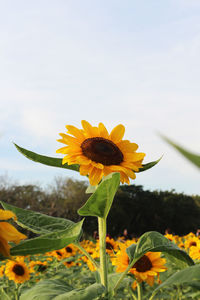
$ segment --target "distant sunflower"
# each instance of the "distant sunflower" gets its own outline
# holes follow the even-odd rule
[[[109,237],[110,236],[106,236],[106,252],[111,255],[113,254],[119,249],[118,244],[114,239]],[[96,247],[98,250],[100,246],[99,245],[99,240],[97,240]]]
[[[137,280],[139,282],[146,281],[151,287],[154,283],[154,280],[155,276],[159,276],[159,273],[162,272],[166,271],[167,268],[163,265],[167,262],[166,261],[165,259],[161,258],[161,253],[159,252],[147,252],[136,262],[130,270],[129,272],[133,274]],[[129,258],[126,252],[126,247],[122,247],[120,251],[117,254],[115,259],[113,259],[112,264],[117,266],[116,267],[116,272],[121,272],[125,271],[129,264]]]
[[[189,250],[191,247],[200,247],[200,242],[199,238],[195,236],[190,236],[192,237],[187,238],[185,242],[185,248]]]
[[[200,260],[200,247],[195,246],[191,246],[189,250],[189,254],[192,259]]]
[[[80,174],[86,176],[87,174],[91,185],[96,185],[101,181],[102,177],[114,172],[120,172],[120,181],[123,182],[130,183],[129,178],[133,179],[137,176],[133,173],[139,171],[139,168],[142,168],[142,164],[145,154],[143,153],[136,153],[138,145],[127,140],[122,140],[125,132],[125,127],[119,123],[109,134],[103,123],[99,123],[98,127],[93,126],[88,122],[82,119],[82,125],[83,129],[79,129],[71,125],[66,125],[67,131],[68,134],[60,133],[61,138],[58,141],[65,144],[66,146],[59,149],[55,152],[60,153],[65,155],[62,161],[63,164],[68,163],[69,165],[76,164],[80,164]]]
[[[8,280],[12,280],[17,283],[22,283],[28,280],[29,280],[30,276],[29,270],[24,261],[22,258],[17,258],[16,261],[10,261],[6,264],[5,271],[5,275],[10,279]]]

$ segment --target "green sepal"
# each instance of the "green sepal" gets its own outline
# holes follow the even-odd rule
[[[78,211],[79,215],[84,216],[94,216],[104,218],[106,218],[108,214],[112,204],[115,195],[119,186],[120,182],[120,174],[118,173],[112,173],[110,174],[104,178],[95,191],[90,197],[87,201]]]
[[[18,151],[24,155],[24,156],[33,161],[36,162],[46,165],[54,167],[56,167],[68,169],[75,171],[79,171],[79,166],[78,164],[68,165],[67,163],[63,164],[62,165],[62,160],[63,159],[59,158],[50,157],[38,154],[21,147],[14,143],[14,144]]]
[[[134,264],[135,263],[147,252],[163,252],[170,255],[171,256],[175,257],[175,259],[179,260],[185,264],[185,266],[190,265],[194,265],[194,263],[190,256],[183,250],[182,250],[174,243],[173,243],[161,234],[157,232],[153,231],[149,232],[147,232],[142,235],[139,240],[137,244],[133,244],[129,247],[126,250],[130,260],[130,264]]]
[[[163,156],[161,156],[158,160],[154,161],[144,164],[142,164],[142,168],[140,168],[138,172],[135,173],[137,173],[145,171],[153,167],[161,160]]]
[[[200,168],[200,155],[195,154],[185,149],[181,146],[177,144],[165,136],[164,135],[160,135],[162,138],[164,140],[169,144],[175,148],[180,153],[186,158],[199,168]]]

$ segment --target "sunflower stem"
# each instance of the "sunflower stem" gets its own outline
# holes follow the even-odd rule
[[[100,252],[100,275],[101,283],[106,289],[107,291],[108,285],[107,267],[106,249],[106,218],[104,218],[98,217],[98,224],[99,234]]]
[[[142,287],[140,283],[137,283],[137,288],[138,296],[138,300],[142,300]]]
[[[79,243],[74,243],[75,246],[88,258],[96,269],[99,270],[99,266],[98,264],[91,256]]]

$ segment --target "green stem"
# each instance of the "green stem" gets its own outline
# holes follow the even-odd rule
[[[152,300],[154,298],[155,294],[154,292],[149,299],[150,300]]]
[[[99,236],[100,252],[100,276],[102,285],[104,285],[107,290],[108,284],[107,269],[107,265],[106,248],[106,218],[104,218],[98,217]]]
[[[130,293],[131,295],[134,300],[137,300],[137,298],[134,294],[131,287],[130,289],[129,287]]]
[[[15,284],[16,288],[15,293],[15,299],[18,300],[19,300],[19,284]]]
[[[97,270],[99,270],[99,265],[97,263],[91,256],[80,244],[76,243],[73,244],[88,258]]]
[[[138,300],[142,300],[142,287],[140,283],[137,283],[137,288],[138,296]]]

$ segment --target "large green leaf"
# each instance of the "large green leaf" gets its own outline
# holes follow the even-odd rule
[[[120,174],[118,173],[112,173],[107,176],[104,179],[97,188],[84,205],[78,211],[79,215],[84,216],[94,216],[104,218],[108,217],[107,216],[120,183]]]
[[[86,288],[82,289],[74,289],[74,290],[63,281],[57,280],[45,280],[40,282],[23,294],[20,298],[20,300],[38,300],[36,299],[43,300],[91,300],[95,299],[100,296],[104,293],[104,287],[100,284],[96,284],[91,285]]]
[[[147,232],[142,235],[139,240],[137,244],[134,244],[127,248],[127,253],[130,259],[130,263],[133,264],[139,259],[147,252],[164,252],[174,257],[178,260],[180,260],[187,265],[193,265],[194,263],[193,261],[187,253],[179,248],[178,246],[170,241],[160,233],[153,231],[149,232]]]
[[[53,280],[45,280],[41,281],[38,283],[32,288],[30,288],[25,292],[21,295],[20,300],[37,300],[35,299],[46,300],[54,299],[59,295],[61,295],[74,289],[65,282],[59,279],[55,280],[56,279]]]
[[[23,148],[19,146],[16,144],[14,144],[19,152],[23,154],[23,155],[29,159],[34,161],[40,163],[50,166],[62,168],[68,169],[76,171],[79,171],[79,166],[78,164],[68,165],[66,162],[63,166],[62,161],[62,159],[60,158],[49,157],[47,156],[41,155]]]
[[[199,168],[200,168],[200,155],[195,154],[191,152],[190,152],[179,145],[173,142],[173,141],[166,137],[162,135],[161,136],[166,142],[172,146],[178,151],[186,158],[194,164]]]
[[[189,284],[196,283],[196,282],[200,283],[200,264],[196,264],[198,265],[191,266],[179,271],[175,273],[167,279],[160,285],[155,289],[153,294],[157,292],[159,290],[165,287],[172,285],[176,285]]]
[[[145,171],[155,166],[162,158],[162,155],[158,160],[154,161],[144,164],[142,164],[142,168],[140,168],[138,172],[135,173],[137,173]]]
[[[21,226],[29,230],[41,235],[38,237],[28,240],[26,240],[15,246],[11,248],[11,255],[22,255],[42,253],[49,251],[56,250],[64,247],[69,244],[78,240],[81,234],[82,230],[82,224],[84,220],[78,223],[75,223],[66,219],[50,217],[33,211],[21,209],[11,205],[1,202],[2,205],[5,209],[13,211],[17,217],[17,223]]]
[[[32,239],[26,240],[17,245],[13,247],[12,247],[10,251],[11,255],[28,255],[48,252],[50,251],[57,250],[63,248],[69,244],[77,241],[80,237],[82,229],[82,226],[83,220],[78,223],[74,223],[74,226],[65,230],[57,231],[47,234],[42,235],[38,237]]]
[[[31,231],[38,234],[43,234],[52,233],[52,231],[56,231],[71,228],[75,225],[75,223],[71,221],[66,219],[53,217],[42,214],[34,211],[22,209],[12,205],[6,203],[2,201],[0,202],[4,209],[14,212],[17,217],[16,223],[22,227]]]

